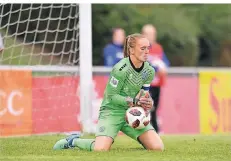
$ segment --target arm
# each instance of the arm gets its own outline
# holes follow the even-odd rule
[[[155,69],[150,63],[150,67],[149,67],[151,72],[150,73],[150,74],[142,87],[142,89],[146,92],[144,93],[149,92],[150,85],[153,80],[155,76]]]
[[[149,110],[153,107],[153,103],[154,103],[151,97],[149,92],[149,88],[151,83],[154,78],[155,72],[153,68],[152,71],[152,72],[149,77],[146,81],[142,88],[145,92],[143,97],[142,95],[138,102],[138,104],[140,104],[145,110]]]

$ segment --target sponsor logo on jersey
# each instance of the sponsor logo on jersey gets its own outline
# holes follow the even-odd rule
[[[119,80],[112,76],[111,81],[110,79],[110,83],[113,87],[117,87],[118,85]]]
[[[126,67],[127,64],[125,64],[118,70],[121,71],[122,71],[124,67]]]
[[[104,132],[105,131],[105,127],[103,126],[102,126],[99,128],[99,132]]]

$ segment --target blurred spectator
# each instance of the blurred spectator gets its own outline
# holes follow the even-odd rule
[[[112,67],[113,66],[120,60],[123,58],[123,45],[125,37],[125,31],[121,28],[114,28],[112,32],[112,43],[107,44],[103,51],[104,62],[104,66]]]
[[[0,52],[1,54],[4,48],[3,38],[0,32]]]
[[[156,73],[152,83],[151,84],[150,89],[150,93],[154,102],[154,109],[151,113],[151,123],[155,129],[157,133],[159,132],[159,128],[157,120],[157,112],[159,104],[160,97],[161,91],[161,86],[163,86],[166,78],[167,66],[171,65],[170,64],[169,61],[166,56],[161,45],[156,42],[156,29],[153,25],[149,24],[147,24],[143,26],[142,30],[142,34],[146,36],[150,42],[150,48],[149,61],[153,66],[155,69]]]

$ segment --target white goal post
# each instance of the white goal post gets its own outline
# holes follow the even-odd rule
[[[92,33],[92,13],[91,4],[80,4],[79,13],[80,11],[80,18],[79,22],[80,28],[80,101],[80,108],[82,112],[81,113],[81,118],[83,125],[83,131],[90,132],[91,132],[91,128],[88,128],[93,126],[91,120],[89,120],[91,112],[92,90],[93,90],[92,85]]]

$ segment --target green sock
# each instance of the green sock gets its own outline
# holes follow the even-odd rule
[[[73,142],[73,146],[77,147],[82,150],[85,150],[92,151],[94,148],[95,139],[83,139],[77,138],[79,139],[74,139]]]

